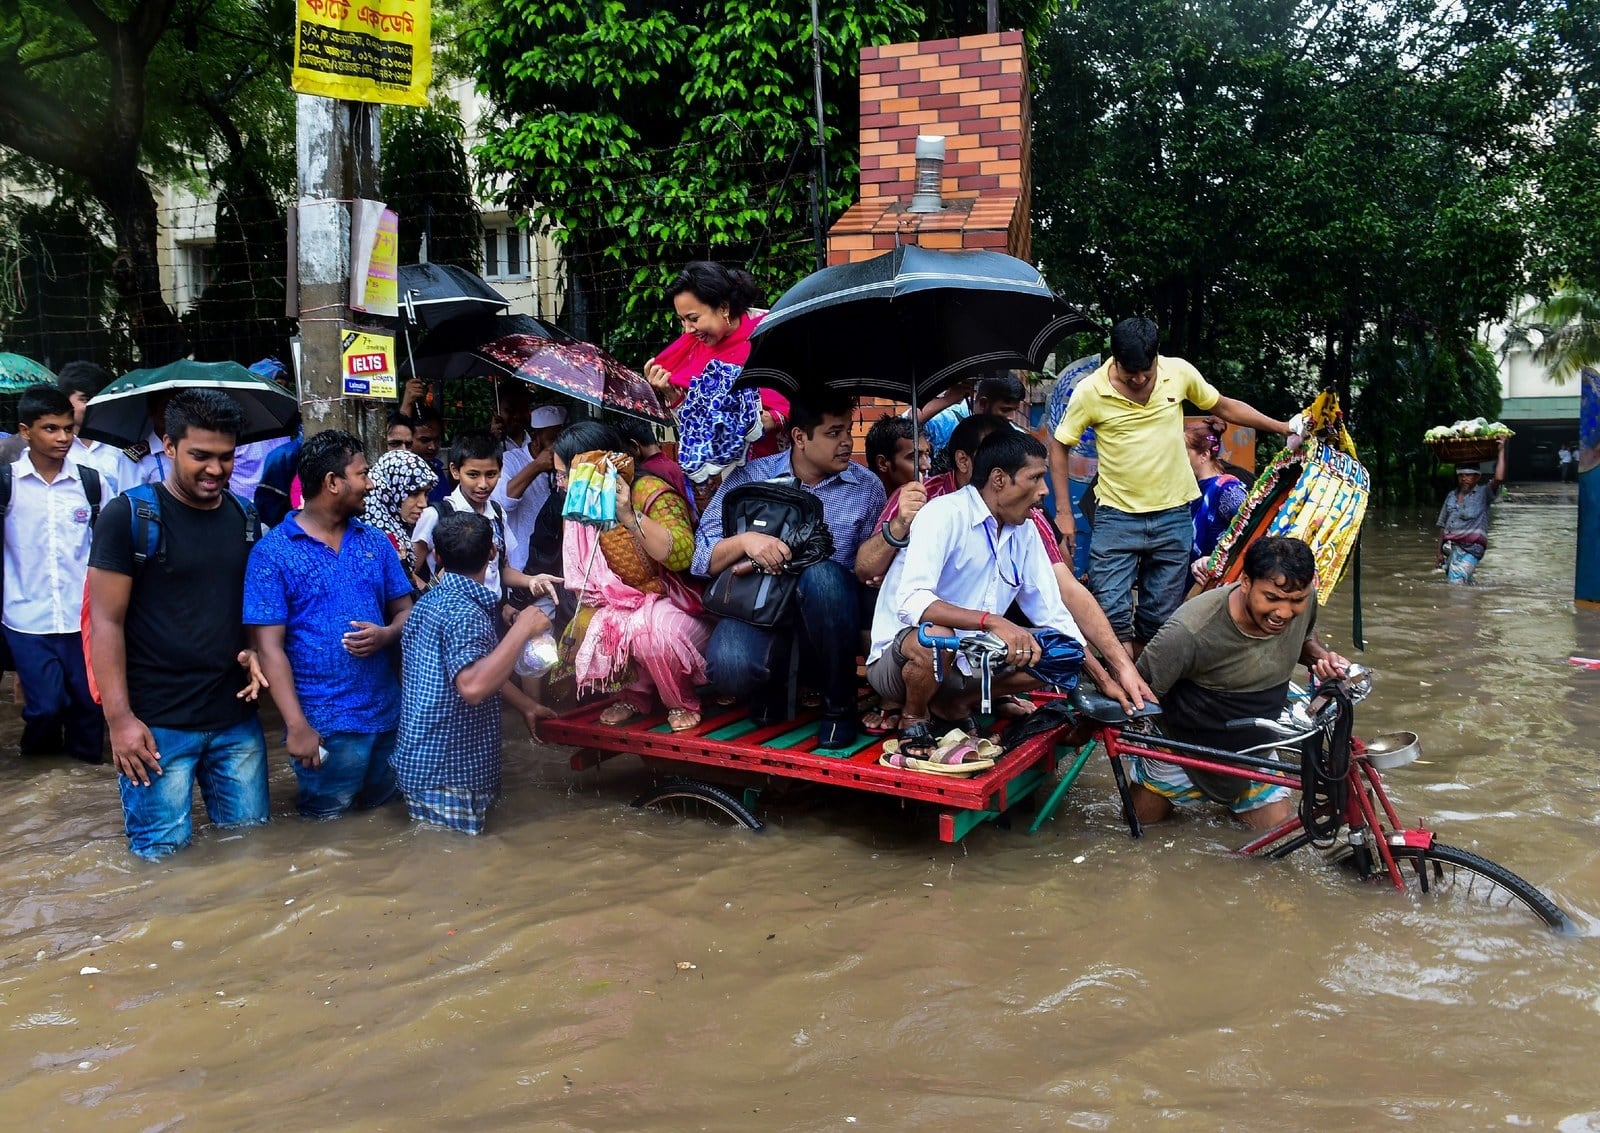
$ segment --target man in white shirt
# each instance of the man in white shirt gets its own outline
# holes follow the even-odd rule
[[[102,501],[118,492],[115,481],[89,466],[75,463],[74,412],[69,396],[52,385],[38,385],[23,392],[18,407],[20,434],[27,439],[28,450],[9,467],[9,496],[4,516],[4,567],[3,628],[19,681],[26,692],[20,748],[24,755],[67,754],[88,763],[101,763],[105,720],[90,691],[81,632],[81,618],[92,527]]]
[[[493,497],[503,510],[514,539],[524,550],[524,559],[535,546],[535,529],[539,515],[554,491],[553,441],[567,421],[567,411],[560,406],[548,405],[531,408],[528,399],[528,388],[518,381],[518,390],[503,392],[501,402],[505,425],[503,469]],[[554,547],[541,547],[540,568],[532,573],[560,572],[559,524],[557,524]]]
[[[1082,642],[1082,634],[1065,605],[1050,560],[1028,516],[1044,495],[1047,474],[1046,451],[1039,441],[1017,430],[999,429],[979,445],[968,486],[923,505],[911,527],[909,547],[889,567],[875,611],[867,670],[869,683],[887,703],[902,703],[901,754],[926,759],[935,748],[929,721],[934,708],[946,719],[960,719],[974,712],[982,692],[977,678],[945,664],[943,682],[936,680],[933,651],[917,642],[917,626],[932,622],[931,634],[942,636],[988,631],[1007,645],[1006,663],[994,673],[992,692],[996,697],[1036,689],[1042,682],[1024,670],[1038,659],[1039,644],[1033,633],[1003,617],[1014,601],[1037,627],[1058,630]]]
[[[136,482],[138,466],[126,457],[120,449],[80,436],[87,403],[110,383],[111,376],[104,368],[92,362],[79,360],[66,363],[57,373],[56,388],[68,395],[72,406],[76,432],[80,433],[70,451],[75,464],[93,467],[120,485],[128,486]],[[7,438],[0,446],[0,462],[13,465],[25,452],[28,444],[21,435]]]

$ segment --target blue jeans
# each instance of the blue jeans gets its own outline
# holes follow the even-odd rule
[[[802,670],[822,694],[824,715],[852,715],[856,701],[856,663],[862,619],[862,587],[852,574],[830,560],[808,567],[801,575],[788,626],[768,630],[728,617],[715,626],[707,651],[708,686],[713,692],[759,708],[773,706],[784,693],[793,634],[799,633]]]
[[[89,688],[81,635],[77,633],[57,634],[28,634],[5,628],[4,632],[13,654],[14,666],[25,695],[20,751],[25,755],[51,755],[63,753],[87,762],[98,763],[103,760],[104,720],[100,706],[95,702]]]
[[[150,786],[142,786],[121,775],[118,779],[131,853],[153,861],[186,847],[192,838],[191,810],[193,789],[197,778],[208,817],[219,827],[230,828],[266,824],[269,816],[266,746],[259,720],[253,716],[229,728],[208,732],[149,727],[160,758],[161,775],[151,777]]]
[[[1151,513],[1130,514],[1101,503],[1096,512],[1089,567],[1089,587],[1119,639],[1148,642],[1180,606],[1189,585],[1189,552],[1195,534],[1188,504]],[[1136,616],[1134,610],[1133,593],[1136,583],[1139,597]]]
[[[398,732],[391,730],[380,734],[342,732],[322,735],[322,745],[326,753],[320,768],[307,768],[296,760],[290,760],[299,785],[297,808],[300,814],[314,818],[334,818],[350,810],[376,807],[389,800],[397,788],[391,760]]]

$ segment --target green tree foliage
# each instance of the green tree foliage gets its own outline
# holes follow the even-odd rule
[[[424,108],[386,107],[383,114],[380,162],[383,200],[399,214],[399,262],[416,263],[425,241],[429,262],[455,264],[476,271],[479,267],[482,244],[482,226],[465,149],[465,132],[455,103],[437,102]]]
[[[1480,323],[1504,317],[1523,285],[1530,176],[1543,152],[1538,129],[1563,94],[1563,78],[1548,66],[1563,41],[1555,4],[1509,1],[1464,5],[1401,0],[1371,5],[1284,0],[1087,0],[1060,15],[1043,51],[1050,79],[1035,106],[1036,248],[1052,281],[1109,320],[1137,313],[1157,318],[1168,350],[1192,359],[1227,388],[1283,416],[1323,384],[1340,390],[1359,440],[1380,445],[1379,465],[1418,459],[1413,441],[1447,406],[1473,417],[1491,403],[1473,342]]]
[[[1585,368],[1600,368],[1600,292],[1567,280],[1558,280],[1548,298],[1530,305],[1519,313],[1517,321],[1507,339],[1508,344],[1525,343],[1533,347],[1533,360],[1546,368],[1554,381],[1564,383],[1575,377]]]
[[[254,155],[256,188],[285,186],[291,176],[292,99],[286,85],[292,6],[261,0],[8,0],[0,5],[0,148],[6,174],[91,200],[102,214],[116,244],[110,279],[145,361],[158,364],[182,353],[186,343],[176,316],[162,298],[156,252],[159,224],[152,182],[157,178],[204,180],[203,171],[231,158]]]
[[[480,6],[464,37],[495,110],[478,153],[487,176],[505,181],[507,202],[557,231],[567,259],[567,318],[583,336],[605,340],[623,356],[638,362],[673,332],[662,289],[686,259],[709,258],[750,264],[773,296],[815,266],[807,185],[815,123],[809,6],[773,0],[667,0],[647,5],[623,0],[507,0]],[[983,31],[984,4],[947,0],[932,14],[904,0],[865,5],[821,4],[829,217],[836,217],[855,195],[859,99],[857,71],[860,46]],[[1007,26],[1045,27],[1055,0],[1029,0],[1004,10]]]

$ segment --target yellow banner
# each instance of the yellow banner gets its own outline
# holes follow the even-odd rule
[[[341,334],[342,386],[344,396],[394,400],[399,395],[394,364],[394,348],[395,338],[393,334],[363,330],[346,326]]]
[[[292,89],[299,93],[357,101],[420,106],[427,105],[427,90],[431,80],[431,0],[298,0]]]

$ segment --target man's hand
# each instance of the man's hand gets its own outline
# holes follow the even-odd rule
[[[1339,654],[1330,651],[1325,653],[1315,661],[1311,667],[1312,674],[1320,681],[1324,681],[1341,679],[1346,676],[1351,663]]]
[[[271,687],[260,666],[258,654],[254,650],[246,649],[238,654],[236,660],[246,671],[248,680],[247,685],[236,694],[236,698],[252,702],[257,701],[260,690]]]
[[[1120,658],[1112,658],[1107,662],[1115,666],[1115,682],[1118,687],[1116,691],[1104,690],[1118,702],[1124,711],[1130,714],[1143,708],[1145,704],[1156,704],[1158,699],[1139,673],[1135,665],[1124,655]]]
[[[354,628],[343,635],[341,640],[344,647],[351,655],[360,658],[372,656],[391,644],[391,633],[388,627],[369,622],[353,620],[349,623]]]
[[[413,415],[417,404],[425,402],[428,387],[422,378],[412,377],[405,383],[400,405],[400,411],[409,415]]]
[[[532,458],[530,465],[534,470],[535,475],[540,475],[552,471],[554,467],[554,448],[548,445],[542,446],[538,438],[530,437],[527,448]]]
[[[1006,662],[1020,668],[1032,664],[1038,655],[1039,647],[1037,640],[1030,631],[1014,624],[1002,617],[998,618],[991,617],[987,623],[986,629],[1002,641],[1007,647]]]
[[[564,578],[548,574],[539,574],[528,577],[528,590],[533,597],[537,598],[542,596],[554,601],[558,599],[557,588],[564,586]]]
[[[896,518],[905,520],[905,533],[909,534],[909,525],[928,500],[926,487],[920,480],[914,480],[902,485],[898,495],[898,513]],[[896,531],[898,537],[903,538],[907,536]]]
[[[792,557],[792,551],[784,541],[775,537],[753,532],[748,532],[739,537],[742,541],[741,548],[744,555],[761,571],[771,574],[779,573]]]
[[[536,702],[521,713],[531,738],[536,742],[541,742],[537,729],[539,720],[553,718],[557,715],[554,710],[542,704]]]
[[[163,773],[159,763],[160,755],[156,748],[152,734],[142,721],[131,714],[108,720],[112,751],[112,762],[118,772],[139,786],[150,786],[150,772],[159,777]]]
[[[322,763],[320,751],[322,744],[322,738],[318,732],[307,723],[288,726],[287,748],[290,755],[304,767],[314,770],[320,768]]]

